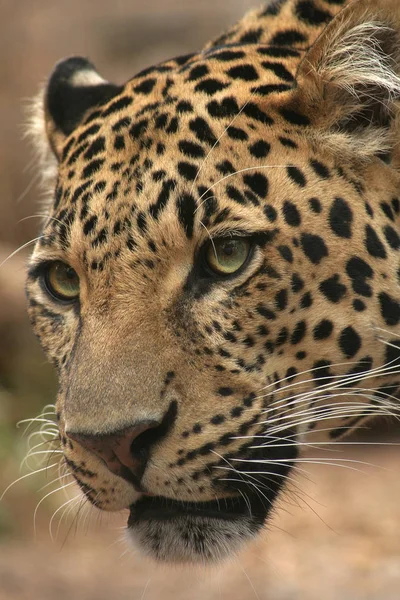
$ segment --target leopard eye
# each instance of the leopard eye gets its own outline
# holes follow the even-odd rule
[[[65,302],[74,302],[79,296],[80,291],[79,278],[76,272],[68,265],[60,261],[49,264],[44,273],[44,281],[46,289],[50,295],[54,297],[57,300]]]
[[[217,238],[208,243],[206,249],[205,258],[207,265],[214,273],[222,275],[230,275],[236,273],[245,263],[250,253],[251,244],[248,238]]]

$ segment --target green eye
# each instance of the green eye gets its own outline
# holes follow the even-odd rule
[[[76,272],[68,265],[59,261],[50,264],[45,271],[44,280],[47,291],[57,300],[60,300],[66,302],[71,302],[77,299],[80,291],[79,278]]]
[[[208,267],[214,272],[221,275],[228,275],[233,274],[239,270],[245,263],[249,255],[251,248],[250,241],[246,238],[218,238],[208,244],[206,250],[205,257]]]

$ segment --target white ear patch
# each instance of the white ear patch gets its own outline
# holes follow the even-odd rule
[[[74,73],[70,80],[70,85],[74,87],[80,87],[95,86],[107,83],[107,81],[99,75],[96,71],[87,69],[83,69]]]

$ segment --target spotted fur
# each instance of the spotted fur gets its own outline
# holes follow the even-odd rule
[[[250,15],[198,53],[172,59],[143,71],[121,86],[104,81],[87,60],[74,57],[57,65],[31,119],[47,181],[54,177],[49,214],[31,260],[27,284],[30,318],[46,352],[57,368],[60,382],[56,416],[66,464],[89,500],[104,511],[130,508],[128,527],[132,539],[148,554],[163,561],[214,561],[232,554],[261,529],[280,490],[298,460],[312,443],[338,439],[369,416],[396,411],[400,309],[398,125],[400,15],[396,0],[275,0]],[[252,250],[245,265],[231,277],[219,278],[204,269],[204,247],[210,239],[233,236],[249,238]],[[80,301],[64,304],[48,294],[43,273],[56,260],[71,266],[80,278]]]

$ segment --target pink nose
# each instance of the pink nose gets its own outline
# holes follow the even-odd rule
[[[67,436],[78,443],[83,447],[97,456],[104,461],[110,471],[119,476],[132,481],[132,474],[134,479],[133,483],[138,484],[144,472],[149,455],[150,447],[160,436],[158,431],[160,427],[160,423],[153,421],[142,421],[124,430],[115,433],[104,435],[93,435],[80,433],[68,432]]]

